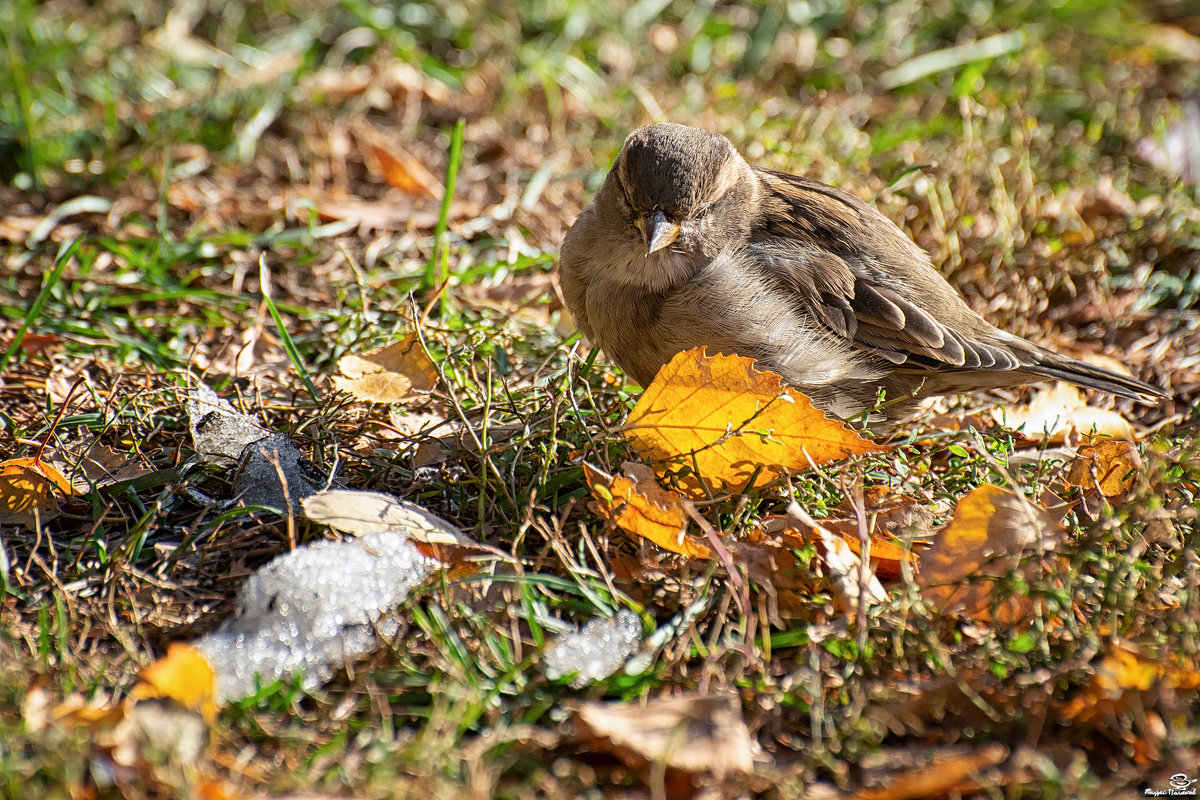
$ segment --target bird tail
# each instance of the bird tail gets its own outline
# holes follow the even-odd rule
[[[1021,371],[1032,374],[1060,380],[1081,386],[1106,392],[1129,399],[1152,403],[1156,403],[1171,395],[1161,388],[1134,378],[1078,360],[1039,349],[1035,363],[1022,365]]]

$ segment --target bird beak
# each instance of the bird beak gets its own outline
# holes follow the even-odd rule
[[[657,210],[638,219],[635,223],[643,235],[647,246],[646,257],[666,247],[675,242],[681,231],[680,226],[670,221],[663,212]]]

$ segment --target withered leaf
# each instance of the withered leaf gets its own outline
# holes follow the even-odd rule
[[[755,747],[743,718],[741,707],[735,694],[723,694],[711,696],[689,695],[644,702],[583,703],[577,710],[577,718],[586,733],[605,741],[623,757],[659,764],[688,772],[707,773],[719,778],[732,774],[748,774],[753,771]]]
[[[360,355],[350,354],[342,357],[337,364],[342,376],[333,376],[335,388],[348,392],[361,400],[379,403],[395,403],[408,399],[417,393],[434,389],[438,380],[437,369],[414,333],[410,333],[401,341]]]
[[[991,620],[991,580],[972,580],[972,578],[1000,578],[1012,571],[1026,550],[1038,545],[1051,551],[1060,539],[1061,530],[1048,512],[1010,491],[996,485],[983,485],[973,490],[960,500],[951,523],[933,538],[932,546],[920,555],[917,581],[925,595],[944,613],[964,613],[979,620]],[[1010,598],[1010,602],[998,611],[1005,620],[1023,617],[1022,598]]]

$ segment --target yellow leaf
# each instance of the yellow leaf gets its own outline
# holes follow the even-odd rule
[[[354,395],[357,399],[379,403],[393,403],[403,401],[418,392],[432,390],[438,382],[438,371],[415,334],[411,333],[401,341],[361,355],[349,354],[339,360],[338,367],[343,377],[333,376],[334,387]]]
[[[140,681],[131,692],[130,697],[135,700],[150,698],[170,698],[186,708],[198,710],[210,725],[216,718],[216,704],[214,699],[215,673],[200,651],[190,645],[171,644],[166,656],[151,664],[142,671]]]
[[[1086,493],[1096,492],[1112,501],[1123,498],[1132,488],[1142,461],[1136,445],[1130,441],[1101,441],[1094,444],[1084,445],[1078,448],[1077,455],[1068,468],[1064,479],[1067,485],[1079,488]]]
[[[627,462],[623,465],[624,475],[611,476],[585,463],[585,474],[601,513],[629,532],[643,537],[668,550],[691,557],[712,558],[711,549],[698,538],[686,535],[687,522],[682,497],[659,487],[651,470],[643,464]]]
[[[58,515],[58,503],[52,492],[55,487],[67,495],[74,494],[72,486],[56,468],[35,458],[19,458],[0,462],[0,524],[15,524],[30,527],[53,518]]]
[[[1025,550],[1040,543],[1044,549],[1054,549],[1061,530],[1048,512],[1010,491],[996,485],[982,485],[960,500],[951,523],[933,539],[932,546],[920,555],[918,581],[924,595],[945,613],[965,613],[979,620],[991,620],[991,580],[971,581],[976,577],[995,578],[1010,574]],[[1020,617],[1024,598],[1011,598],[1012,602],[997,610],[999,622]]]
[[[656,461],[672,461],[681,466],[689,466],[694,462],[708,487],[740,491],[748,489],[754,471],[762,467],[755,485],[766,483],[785,470],[799,471],[848,456],[886,450],[811,405],[809,399],[796,390],[782,386],[780,375],[756,369],[748,357],[717,355],[709,358],[702,347],[677,354],[657,375],[632,412],[624,429],[639,454]],[[695,481],[683,483],[700,497],[705,493]]]

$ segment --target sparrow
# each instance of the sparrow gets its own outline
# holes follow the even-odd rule
[[[869,410],[895,422],[903,417],[921,395],[955,393],[1056,379],[1150,403],[1168,395],[1156,386],[1055,353],[995,327],[976,314],[934,267],[928,255],[885,216],[851,194],[812,179],[751,166],[724,136],[693,127],[663,122],[630,133],[602,186],[566,235],[561,248],[560,281],[566,302],[581,332],[643,387],[678,352],[706,344],[708,352],[749,357],[807,395],[817,407],[845,419]]]

